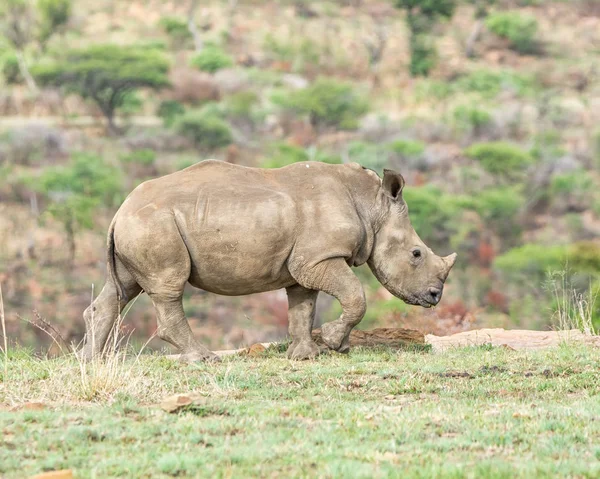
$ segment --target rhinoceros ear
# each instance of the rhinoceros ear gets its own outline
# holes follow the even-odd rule
[[[394,200],[399,200],[402,196],[402,191],[405,184],[405,181],[402,175],[392,170],[384,169],[384,175],[382,185],[383,192],[389,197]]]

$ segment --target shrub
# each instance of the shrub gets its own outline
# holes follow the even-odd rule
[[[518,215],[525,202],[524,198],[520,192],[514,188],[501,188],[497,189],[488,189],[483,191],[473,198],[473,209],[478,213],[488,226],[502,238],[505,248],[511,243],[511,239],[517,238],[521,232],[521,228],[518,222]]]
[[[566,151],[561,144],[562,140],[560,132],[557,130],[544,130],[533,137],[534,144],[530,152],[535,159],[542,160],[549,160],[556,159],[564,155]]]
[[[318,128],[333,127],[344,129],[355,129],[358,125],[358,119],[369,109],[365,100],[355,92],[351,85],[326,78],[320,78],[309,87],[273,97],[274,102],[295,113],[308,115],[312,125]]]
[[[434,248],[447,246],[447,242],[457,231],[460,225],[459,218],[463,210],[470,206],[470,202],[467,198],[444,194],[440,189],[429,185],[416,188],[406,187],[403,191],[403,197],[407,204],[412,225],[424,242]]]
[[[374,143],[370,143],[358,141],[355,141],[348,144],[347,149],[347,154],[349,161],[356,162],[363,166],[380,172],[384,167],[388,166],[390,155],[390,149],[384,145]]]
[[[156,151],[149,149],[140,149],[124,154],[120,156],[121,161],[125,163],[134,163],[146,166],[150,166],[154,164],[156,159]]]
[[[173,126],[178,133],[190,139],[194,143],[196,147],[202,150],[208,151],[229,145],[233,140],[231,131],[228,123],[214,115],[208,114],[201,111],[193,110],[185,113],[176,119]]]
[[[413,157],[421,155],[425,150],[425,146],[422,142],[418,141],[408,140],[398,140],[388,144],[391,151],[403,157]]]
[[[259,98],[257,94],[251,91],[242,91],[235,93],[228,97],[225,102],[226,104],[225,109],[228,115],[237,118],[249,119],[252,115],[252,111],[254,107],[258,102]]]
[[[52,167],[45,169],[40,177],[30,180],[31,185],[38,191],[46,195],[51,201],[47,209],[46,213],[64,225],[69,245],[71,263],[75,254],[75,233],[81,229],[91,229],[94,225],[94,213],[100,205],[115,205],[121,198],[121,175],[119,170],[105,163],[102,158],[92,154],[81,153],[74,154],[69,165],[65,166]]]
[[[410,40],[410,47],[411,55],[409,67],[409,71],[413,77],[422,76],[427,76],[431,70],[435,65],[437,61],[437,54],[433,40],[430,36],[421,34],[412,34]]]
[[[176,17],[162,17],[159,22],[159,26],[169,35],[176,46],[180,47],[187,43],[192,37],[187,25],[185,21]]]
[[[463,105],[455,108],[453,112],[453,118],[459,131],[467,131],[476,137],[482,135],[484,128],[492,122],[492,118],[490,113],[475,106],[467,106]]]
[[[503,90],[511,90],[520,95],[525,95],[530,94],[537,88],[533,77],[527,76],[509,71],[504,71],[496,72],[482,69],[473,71],[466,75],[462,76],[455,82],[455,86],[462,91],[477,93],[487,98],[492,98],[496,96]]]
[[[534,53],[537,48],[535,37],[537,32],[538,25],[535,18],[515,12],[497,12],[489,16],[486,21],[486,26],[495,34],[510,41],[512,48],[521,53]]]
[[[289,165],[297,162],[308,161],[317,161],[332,164],[342,163],[339,157],[327,154],[321,151],[314,149],[307,149],[285,143],[277,143],[271,147],[272,151],[269,157],[261,162],[261,167],[266,168],[277,168]]]
[[[177,117],[181,115],[185,112],[185,107],[179,102],[175,100],[163,100],[159,105],[157,111],[157,115],[163,120],[163,124],[168,127],[172,125]]]
[[[510,279],[520,278],[537,285],[541,284],[547,279],[549,274],[564,274],[570,277],[569,282],[581,273],[585,278],[600,273],[600,247],[596,242],[584,241],[566,245],[550,245],[528,244],[515,248],[496,258],[494,262],[494,268],[503,273]],[[589,286],[589,281],[584,282]]]
[[[435,64],[436,58],[436,52],[433,39],[430,34],[434,26],[439,19],[451,18],[455,9],[456,4],[456,0],[395,0],[394,5],[398,8],[406,11],[406,20],[410,33],[410,39],[409,43],[411,55],[410,66],[410,71],[413,76],[426,76]]]
[[[305,38],[300,39],[282,40],[278,39],[273,35],[269,33],[265,36],[264,43],[264,50],[268,53],[270,57],[278,61],[291,63],[291,70],[298,72],[304,70],[307,65],[318,66],[320,59],[320,47],[315,41]]]
[[[589,172],[582,170],[577,170],[554,176],[551,181],[550,188],[550,198],[553,205],[560,211],[564,211],[579,212],[584,211],[592,206],[594,202],[596,186],[594,179]]]
[[[15,54],[11,52],[6,52],[0,59],[0,66],[2,74],[7,84],[18,84],[22,82],[23,78],[20,71],[17,58]]]
[[[517,146],[509,143],[499,142],[492,142],[488,143],[480,143],[472,145],[465,150],[465,155],[479,162],[485,170],[493,174],[503,175],[508,177],[513,176],[517,173],[522,171],[535,161],[532,156]]]
[[[426,169],[426,165],[424,163],[424,158],[425,146],[422,142],[410,140],[397,140],[386,146],[390,151],[394,160],[391,165],[397,165],[400,167],[407,165],[413,168],[422,169]]]
[[[201,51],[192,58],[191,65],[202,71],[210,73],[214,73],[219,70],[233,65],[233,59],[218,47],[214,45],[205,45]]]
[[[561,245],[557,246],[542,245],[536,244],[527,244],[522,246],[512,249],[502,255],[496,257],[493,264],[494,268],[503,273],[510,279],[522,278],[524,276],[534,284],[539,285],[546,280],[548,273],[564,271],[567,263],[567,248]]]

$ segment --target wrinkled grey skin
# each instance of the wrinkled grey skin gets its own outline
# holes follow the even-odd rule
[[[150,296],[156,311],[159,337],[175,346],[187,361],[215,359],[215,355],[194,338],[182,307],[182,295],[186,283],[221,295],[243,295],[286,288],[289,301],[289,332],[292,339],[287,355],[294,359],[307,359],[319,355],[320,349],[311,338],[317,295],[321,290],[333,296],[341,303],[343,312],[338,320],[322,325],[322,337],[328,348],[342,352],[349,350],[349,332],[364,316],[366,308],[364,290],[350,267],[367,263],[377,278],[391,293],[409,303],[428,307],[439,303],[446,278],[456,258],[456,253],[444,258],[435,255],[421,240],[411,226],[406,205],[402,198],[403,178],[396,172],[385,170],[383,181],[376,173],[357,164],[332,165],[315,162],[304,162],[277,169],[248,168],[208,159],[179,172],[143,183],[130,194],[113,219],[108,234],[108,279],[100,295],[85,312],[86,340],[82,356],[89,358],[102,351],[119,311],[142,290]]]

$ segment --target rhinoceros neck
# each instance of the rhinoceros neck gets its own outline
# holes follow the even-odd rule
[[[354,259],[354,265],[357,266],[364,264],[371,258],[375,242],[375,238],[383,222],[380,188],[381,181],[375,172],[370,170],[366,170],[361,167],[361,171],[351,177],[348,183],[348,189],[353,201],[364,231],[364,238]]]

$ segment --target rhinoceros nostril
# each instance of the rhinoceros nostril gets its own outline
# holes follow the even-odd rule
[[[428,292],[429,294],[430,301],[432,304],[436,304],[440,301],[442,291],[440,289],[436,288],[429,288]]]

